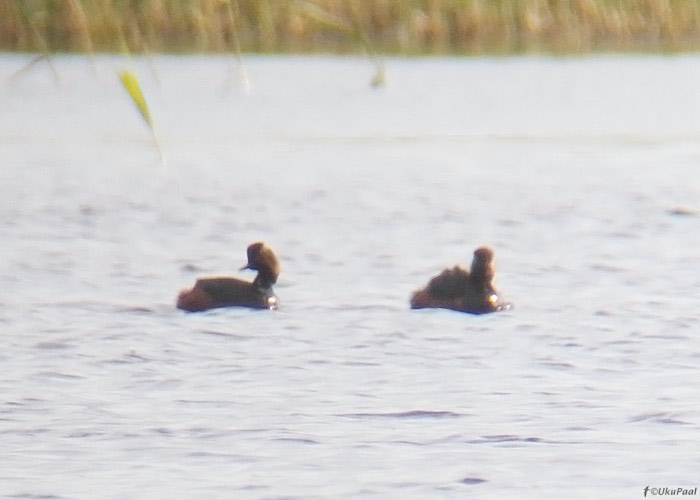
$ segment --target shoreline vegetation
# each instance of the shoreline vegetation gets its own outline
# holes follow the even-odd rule
[[[419,55],[461,55],[538,53],[571,54],[594,52],[700,52],[700,1],[682,0],[14,0],[0,2],[0,51],[51,53],[57,52],[206,53],[353,53]]]

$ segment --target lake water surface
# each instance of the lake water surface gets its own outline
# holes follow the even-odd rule
[[[251,91],[236,81],[236,62],[226,57],[155,57],[151,61],[118,57],[55,57],[55,76],[44,62],[17,76],[32,56],[0,56],[0,324],[4,346],[0,352],[0,497],[38,499],[320,499],[533,498],[644,499],[644,487],[700,487],[700,352],[698,306],[700,283],[700,56],[659,57],[388,59],[386,88],[370,88],[373,67],[366,59],[321,57],[244,57]],[[245,247],[262,239],[277,251],[284,269],[276,288],[282,307],[274,312],[229,309],[189,315],[173,308],[177,292],[205,275],[244,275]],[[496,249],[497,285],[516,308],[501,314],[474,316],[439,310],[409,311],[408,295],[447,265],[470,264],[473,249],[484,243]],[[147,129],[115,74],[126,67],[140,77],[168,163],[163,168]]]

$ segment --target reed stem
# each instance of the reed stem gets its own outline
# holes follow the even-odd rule
[[[119,52],[120,31],[133,52],[142,52],[146,47],[155,52],[205,52],[224,53],[232,49],[238,54],[250,52],[301,53],[313,52],[352,53],[366,45],[381,54],[464,54],[541,52],[574,53],[593,51],[700,51],[700,2],[693,0],[234,0],[202,0],[13,0],[0,2],[0,50],[36,52]],[[358,32],[364,41],[358,44]]]

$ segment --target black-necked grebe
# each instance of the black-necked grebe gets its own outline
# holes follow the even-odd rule
[[[243,307],[259,309],[276,309],[278,305],[278,300],[272,289],[280,272],[280,264],[273,251],[262,242],[257,242],[250,245],[247,249],[248,263],[240,269],[249,269],[258,271],[256,278],[251,282],[235,278],[221,277],[198,279],[192,289],[182,291],[179,295],[177,301],[177,308],[191,312],[205,311],[209,309],[227,307]]]
[[[444,308],[474,314],[481,314],[510,309],[513,305],[504,301],[500,293],[494,286],[492,282],[495,274],[493,263],[493,251],[487,247],[480,247],[475,251],[470,271],[458,266],[444,271],[431,279],[426,287],[413,293],[410,303],[412,309],[431,308]]]

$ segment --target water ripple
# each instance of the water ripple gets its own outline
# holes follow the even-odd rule
[[[697,160],[700,156],[696,103],[700,55],[676,57],[533,58],[390,60],[397,84],[377,93],[357,89],[351,75],[364,71],[365,59],[246,57],[258,77],[257,91],[244,99],[217,93],[223,61],[217,57],[156,57],[163,85],[146,82],[159,109],[170,167],[161,173],[142,129],[103,116],[126,114],[123,91],[110,92],[115,57],[95,57],[110,78],[86,78],[84,57],[57,56],[53,61],[66,85],[47,85],[47,71],[34,71],[21,86],[0,86],[2,149],[9,160],[0,169],[0,225],[4,230],[0,279],[4,285],[0,322],[5,334],[0,421],[4,457],[0,490],[17,498],[88,498],[96,492],[112,498],[316,498],[321,497],[428,498],[498,489],[491,497],[516,498],[529,488],[541,497],[628,497],[649,481],[700,469],[694,436],[699,421],[693,407],[700,367],[697,250],[700,246]],[[222,309],[199,315],[183,314],[174,307],[175,296],[197,277],[240,268],[247,243],[263,238],[281,253],[280,310],[275,313]],[[476,317],[448,311],[409,311],[408,296],[433,273],[457,263],[469,265],[471,251],[482,243],[496,247],[497,286],[519,306],[512,313]],[[1,56],[0,73],[10,74],[27,56]],[[80,109],[81,120],[70,120],[68,109]],[[671,87],[662,100],[647,98]]]
[[[690,423],[679,419],[672,414],[666,413],[643,413],[630,418],[629,421],[632,422],[642,422],[647,421],[666,424],[681,425],[690,425]]]
[[[412,411],[385,413],[361,413],[341,414],[340,417],[359,418],[370,418],[421,419],[439,419],[458,418],[462,416],[461,414],[447,411],[410,410]]]
[[[43,494],[21,493],[16,494],[10,494],[7,498],[17,499],[38,500],[59,500],[67,498],[67,497],[50,494]]]
[[[515,435],[490,435],[482,436],[477,439],[467,441],[468,443],[473,444],[494,443],[515,442],[538,443],[544,441],[540,438],[536,437],[523,437]]]
[[[466,477],[462,479],[459,482],[466,485],[475,485],[487,482],[487,480],[479,478],[473,477]]]

